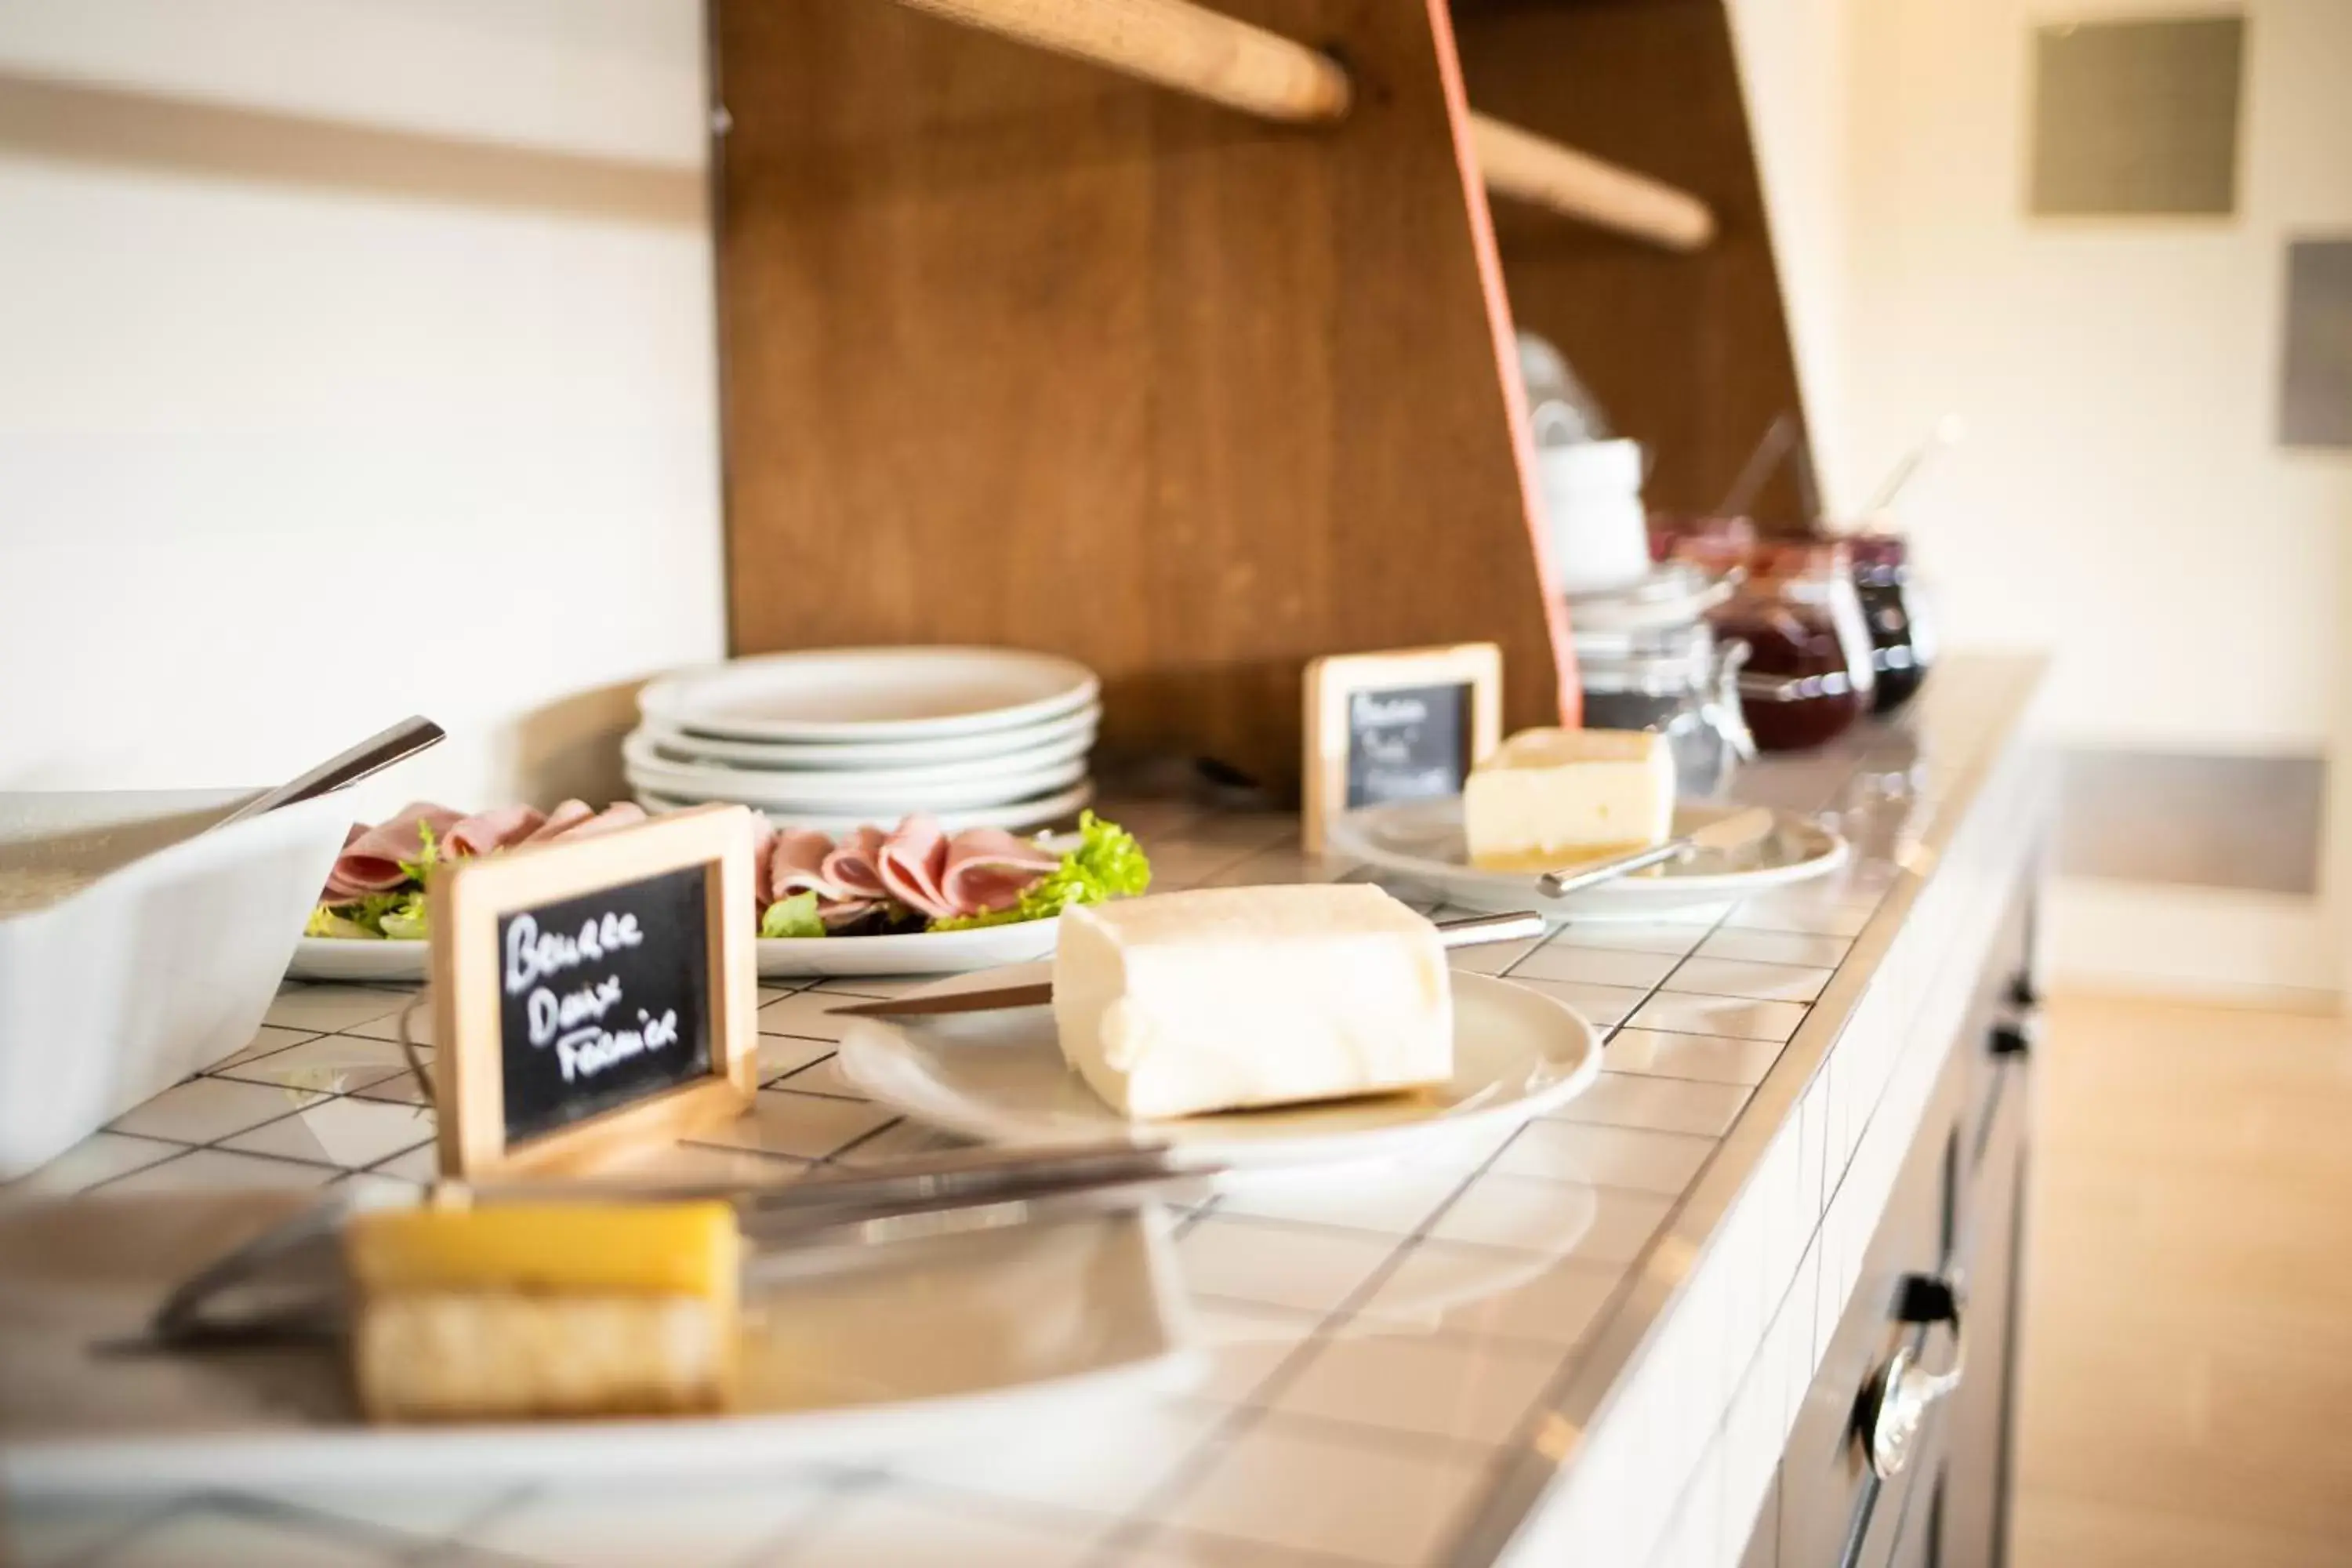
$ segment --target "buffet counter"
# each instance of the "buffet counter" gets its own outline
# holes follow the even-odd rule
[[[1201,1379],[989,1423],[980,1411],[883,1460],[801,1466],[750,1480],[410,1485],[355,1472],[329,1485],[189,1492],[142,1485],[134,1467],[103,1497],[16,1484],[5,1500],[0,1556],[30,1563],[428,1562],[1061,1564],[1318,1564],[1991,1563],[2006,1496],[2008,1345],[2031,1000],[2026,922],[2051,791],[2022,732],[2037,661],[1953,658],[1899,721],[1742,774],[1740,796],[1832,819],[1854,848],[1837,874],[1670,923],[1571,925],[1536,942],[1457,952],[1455,963],[1559,995],[1609,1034],[1599,1082],[1559,1111],[1454,1157],[1205,1194],[1165,1215],[1208,1363]],[[400,988],[289,985],[249,1048],[151,1101],[0,1198],[5,1205],[245,1186],[414,1188],[432,1175],[432,1124],[397,1044]],[[899,982],[761,986],[759,1096],[753,1114],[656,1160],[650,1174],[750,1183],[881,1162],[945,1142],[860,1098],[832,1060],[839,996],[895,994]],[[1140,799],[1103,807],[1150,843],[1160,888],[1362,878],[1360,868],[1301,852],[1295,820]],[[1869,1454],[1852,1434],[1858,1407],[1877,1441]]]

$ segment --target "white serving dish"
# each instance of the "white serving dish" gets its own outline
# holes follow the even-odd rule
[[[672,761],[728,763],[739,766],[800,772],[916,770],[934,771],[968,765],[994,767],[1028,765],[1082,754],[1092,746],[1100,720],[1100,704],[1089,703],[1065,714],[1033,724],[971,734],[868,741],[817,742],[746,741],[696,734],[667,722],[647,717],[632,734],[643,737],[662,756]]]
[[[861,811],[894,818],[917,810],[935,811],[996,806],[1065,789],[1086,777],[1087,763],[1083,752],[1009,771],[961,766],[917,773],[809,772],[750,769],[718,763],[683,763],[664,760],[647,742],[633,737],[624,742],[623,753],[628,781],[634,788],[662,794],[728,800],[768,810]]]
[[[1033,1148],[1135,1137],[1158,1141],[1239,1172],[1362,1160],[1387,1160],[1507,1131],[1531,1117],[1553,1111],[1589,1086],[1601,1070],[1601,1040],[1589,1023],[1564,1003],[1533,989],[1466,972],[1453,973],[1455,1069],[1452,1081],[1419,1092],[1132,1123],[1111,1110],[1063,1060],[1051,1008],[1035,1006],[913,1018],[853,1018],[843,1035],[838,1060],[845,1076],[870,1098],[934,1126],[981,1142]],[[916,997],[1050,980],[1050,966],[1037,963],[936,984],[907,993]]]
[[[217,1357],[144,1357],[106,1352],[107,1342],[135,1336],[164,1291],[201,1264],[289,1208],[268,1194],[109,1201],[102,1194],[74,1204],[0,1210],[0,1482],[21,1492],[121,1493],[164,1489],[475,1483],[488,1479],[573,1484],[772,1473],[781,1465],[844,1463],[945,1445],[1013,1442],[1045,1427],[1084,1427],[1138,1400],[1182,1391],[1202,1370],[1161,1213],[1072,1203],[1035,1205],[1027,1223],[848,1244],[809,1246],[749,1264],[738,1409],[723,1415],[372,1426],[356,1418],[341,1359],[330,1349],[290,1347]]]
[[[644,717],[697,734],[738,740],[788,742],[856,742],[964,735],[1005,730],[1055,718],[1095,702],[1099,681],[1084,665],[1055,656],[1010,648],[963,647],[880,647],[797,651],[743,658],[665,676],[646,685],[638,699]]]
[[[1536,872],[1487,870],[1469,864],[1459,796],[1379,805],[1349,811],[1331,820],[1328,835],[1331,851],[1431,889],[1465,908],[1500,912],[1530,909],[1553,919],[1580,921],[1658,921],[1715,909],[1774,888],[1826,875],[1843,863],[1848,848],[1842,836],[1812,820],[1783,812],[1767,837],[1736,852],[1708,853],[1554,898],[1538,892]],[[1674,830],[1679,836],[1737,814],[1741,806],[1685,800],[1675,806]]]
[[[0,1180],[23,1174],[60,1153],[110,1119],[248,1044],[270,1002],[349,825],[348,801],[331,795],[209,832],[203,831],[252,791],[0,794],[0,873],[26,870],[94,875],[88,884],[45,907],[0,918]]]

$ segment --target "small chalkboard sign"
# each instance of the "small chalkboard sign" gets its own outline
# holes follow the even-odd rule
[[[704,807],[597,837],[459,863],[435,879],[431,911],[440,1164],[444,1176],[474,1178],[494,1171],[575,1169],[742,1112],[753,1097],[756,1044],[751,820],[741,806]]]
[[[1304,841],[1311,850],[1322,847],[1324,828],[1331,816],[1343,810],[1378,804],[1459,795],[1473,765],[1500,742],[1501,653],[1492,643],[1318,658],[1308,668],[1306,687],[1306,752],[1303,769]]]

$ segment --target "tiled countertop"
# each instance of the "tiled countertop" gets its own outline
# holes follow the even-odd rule
[[[1501,1557],[1627,1563],[1734,1562],[1916,1112],[1924,1037],[2027,853],[2037,805],[2017,731],[2037,675],[2030,661],[1954,660],[1899,727],[1863,732],[1830,752],[1752,769],[1739,793],[1793,809],[1834,812],[1857,852],[1841,874],[1672,924],[1567,926],[1540,942],[1462,952],[1457,963],[1561,996],[1609,1034],[1601,1080],[1560,1112],[1456,1160],[1230,1194],[1176,1216],[1177,1251],[1212,1350],[1206,1382],[1181,1395],[1137,1394],[1117,1420],[1038,1428],[880,1468],[803,1469],[701,1486],[386,1488],[360,1474],[329,1493],[7,1497],[1,1556],[34,1563],[591,1563],[1337,1565],[1492,1563]],[[431,1121],[394,1044],[404,990],[289,984],[248,1048],[148,1103],[0,1196],[0,1202],[249,1184],[418,1184],[431,1174]],[[693,1179],[784,1180],[815,1165],[871,1163],[945,1142],[861,1099],[835,1070],[833,996],[892,994],[902,982],[762,986],[761,1089],[754,1115],[658,1163]],[[1356,877],[1352,866],[1299,854],[1294,820],[1141,801],[1105,808],[1146,837],[1163,887]]]

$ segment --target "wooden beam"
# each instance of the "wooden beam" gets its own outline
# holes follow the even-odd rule
[[[1473,141],[1484,182],[1491,193],[1527,202],[1677,251],[1696,251],[1707,244],[1715,233],[1714,217],[1706,204],[1679,190],[1479,113],[1472,114]]]
[[[1267,119],[1299,122],[1331,121],[1346,116],[1352,97],[1348,75],[1332,58],[1290,39],[1181,0],[900,0],[914,8],[1055,53],[1069,56]]]

